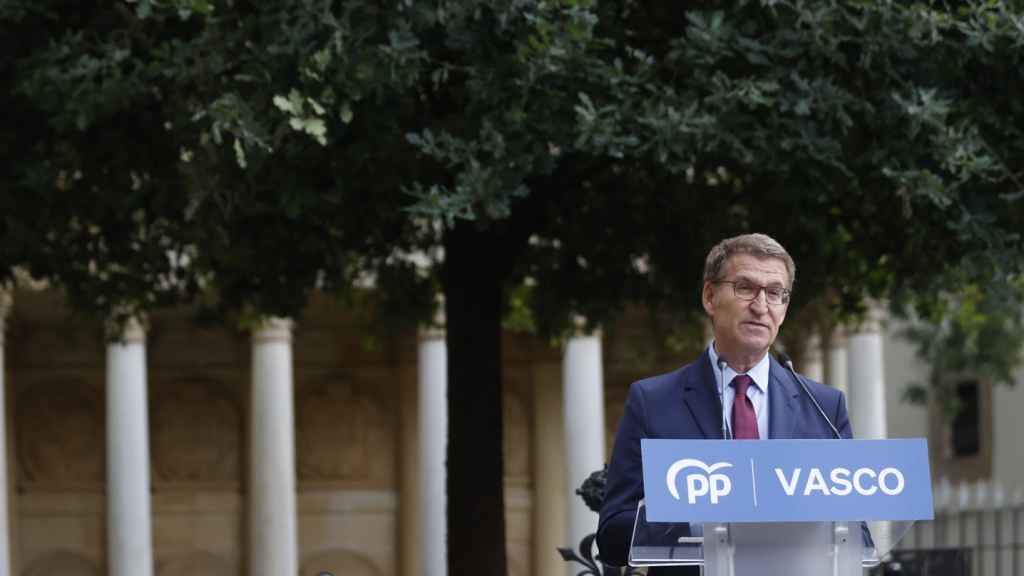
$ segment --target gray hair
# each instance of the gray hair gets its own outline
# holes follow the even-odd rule
[[[724,267],[729,258],[737,254],[749,254],[760,259],[778,259],[784,262],[789,278],[789,289],[795,284],[796,264],[782,245],[768,235],[756,233],[737,236],[723,240],[717,244],[710,250],[706,259],[703,278],[704,282],[712,282],[720,279]]]

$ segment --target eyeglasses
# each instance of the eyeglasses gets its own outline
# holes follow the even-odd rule
[[[777,286],[763,286],[744,280],[735,281],[721,280],[713,281],[714,284],[731,284],[736,297],[743,300],[750,301],[756,300],[761,291],[764,290],[766,302],[771,305],[781,305],[788,304],[790,299],[791,291],[785,288]]]

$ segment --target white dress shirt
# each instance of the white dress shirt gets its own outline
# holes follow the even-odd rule
[[[759,439],[769,439],[768,421],[769,405],[767,390],[770,377],[770,355],[766,352],[762,359],[745,374],[752,378],[753,384],[747,389],[747,397],[751,400],[756,414]],[[727,363],[724,369],[724,378],[725,386],[723,390],[723,371],[718,368],[718,355],[713,341],[708,349],[709,356],[717,386],[717,390],[722,400],[724,412],[723,416],[727,426],[728,437],[732,437],[732,410],[735,397],[735,388],[729,385],[738,374]]]

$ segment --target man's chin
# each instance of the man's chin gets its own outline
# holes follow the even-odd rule
[[[773,340],[762,337],[755,337],[737,340],[732,340],[727,347],[723,347],[720,340],[717,350],[719,354],[723,354],[727,358],[731,356],[744,359],[759,358],[768,350]]]
[[[771,346],[771,340],[760,340],[745,342],[741,343],[740,353],[749,358],[763,356]]]

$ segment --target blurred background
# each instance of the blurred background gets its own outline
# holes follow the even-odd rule
[[[0,575],[316,575],[321,569],[344,575],[576,574],[555,548],[574,547],[596,528],[596,517],[574,491],[605,463],[630,382],[692,362],[710,338],[698,301],[704,257],[717,240],[745,232],[765,232],[784,244],[798,264],[793,299],[777,347],[794,358],[798,372],[845,391],[856,437],[929,439],[938,519],[909,533],[906,549],[967,548],[976,574],[1019,574],[1024,473],[1016,442],[1021,433],[1024,182],[1024,4],[1013,0],[945,3],[724,1],[699,3],[569,0],[436,0],[431,2],[146,0],[87,2],[7,0],[0,5],[0,262],[5,456],[0,481]]]

